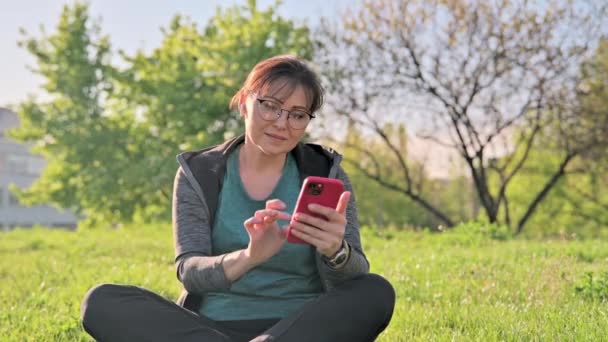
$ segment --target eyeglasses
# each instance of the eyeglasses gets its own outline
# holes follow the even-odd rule
[[[273,121],[277,120],[281,117],[283,112],[287,112],[287,123],[292,129],[299,130],[306,128],[308,124],[315,116],[314,116],[306,111],[300,109],[288,110],[281,108],[281,104],[273,100],[260,98],[256,98],[257,103],[258,101],[259,113],[261,118],[266,121]]]

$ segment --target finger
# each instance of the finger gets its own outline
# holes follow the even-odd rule
[[[283,220],[288,221],[291,219],[291,215],[289,213],[277,211],[278,210],[268,209],[264,209],[260,210],[257,210],[254,215],[254,216],[262,219],[267,219],[265,218],[269,217],[273,220],[266,222],[270,222],[278,220]]]
[[[247,230],[249,230],[254,229],[254,225],[261,223],[263,221],[259,218],[255,217],[252,217],[244,221],[244,225]]]
[[[254,224],[254,228],[257,230],[268,230],[273,228],[271,227],[275,226],[271,223],[261,222],[263,223],[258,223]]]
[[[295,221],[304,223],[322,230],[327,231],[331,230],[331,224],[326,220],[301,213],[297,213],[293,216]]]
[[[333,240],[335,240],[334,234],[331,234],[325,231],[309,225],[299,222],[295,222],[292,224],[292,228],[305,234],[313,237],[321,241],[325,241],[329,243]]]
[[[266,209],[284,210],[286,208],[286,204],[284,202],[279,199],[271,199],[266,202]]]
[[[263,209],[261,210],[257,210],[254,214],[254,216],[258,218],[263,219],[266,217],[274,217],[278,215],[278,211],[270,209]]]
[[[269,227],[271,227],[267,224],[254,224],[254,228],[257,230],[263,230]]]
[[[270,223],[274,222],[278,220],[289,221],[291,220],[291,216],[289,213],[283,212],[277,212],[277,215],[275,216],[262,216],[264,220],[264,222],[269,223]]]
[[[323,206],[316,204],[309,204],[308,208],[313,212],[316,213],[320,214],[326,217],[328,221],[336,223],[344,223],[345,219],[342,214],[338,213],[335,209],[328,207]]]
[[[286,212],[278,212],[278,214],[276,218],[277,220],[290,221],[291,219],[291,214]]]
[[[325,249],[328,245],[325,241],[307,233],[299,229],[298,229],[294,226],[291,231],[296,237],[312,245],[318,249]]]
[[[341,195],[337,205],[336,210],[340,215],[344,215],[346,211],[351,195],[351,191],[345,191]]]

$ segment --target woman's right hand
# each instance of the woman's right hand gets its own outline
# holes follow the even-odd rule
[[[278,226],[276,220],[290,221],[291,217],[290,213],[282,212],[286,207],[285,203],[278,199],[274,199],[266,202],[266,209],[256,211],[255,215],[244,222],[245,229],[247,230],[250,240],[246,252],[248,259],[256,265],[263,263],[278,252],[286,241],[286,233],[284,229]]]

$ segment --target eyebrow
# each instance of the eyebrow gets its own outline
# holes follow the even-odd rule
[[[269,95],[270,96],[262,96],[261,99],[266,100],[270,99],[283,105],[284,101]],[[310,112],[309,109],[303,106],[295,105],[297,106],[292,106],[291,109],[302,109],[307,112]]]

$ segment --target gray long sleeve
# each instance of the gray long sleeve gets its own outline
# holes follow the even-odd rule
[[[196,180],[190,181],[181,167],[175,176],[173,199],[173,227],[177,272],[177,276],[188,292],[201,295],[206,292],[229,289],[232,283],[226,276],[222,261],[225,255],[212,256],[211,231],[212,224],[209,220],[209,213],[203,198],[198,195],[191,182],[195,182],[197,187]],[[359,225],[355,197],[350,180],[342,168],[338,167],[336,177],[344,182],[345,188],[352,193],[346,212],[347,225],[344,238],[351,247],[351,251],[349,259],[345,265],[338,269],[333,269],[322,260],[321,255],[317,253],[317,265],[324,287],[329,289],[360,274],[369,273],[369,264],[362,250],[359,232]]]
[[[349,259],[344,266],[338,269],[334,269],[325,263],[318,252],[317,263],[323,284],[326,289],[331,289],[342,282],[352,278],[360,274],[364,274],[369,272],[369,263],[364,254],[362,248],[359,231],[359,223],[358,219],[355,195],[350,180],[342,167],[338,167],[336,178],[340,179],[344,184],[346,190],[351,192],[351,196],[346,211],[347,224],[344,238],[351,247],[351,251]]]
[[[182,168],[178,169],[174,182],[172,212],[173,233],[176,261],[177,276],[188,292],[201,295],[209,291],[229,289],[232,283],[227,279],[222,263],[224,255],[212,256],[211,233],[211,224],[207,207],[190,182]]]

